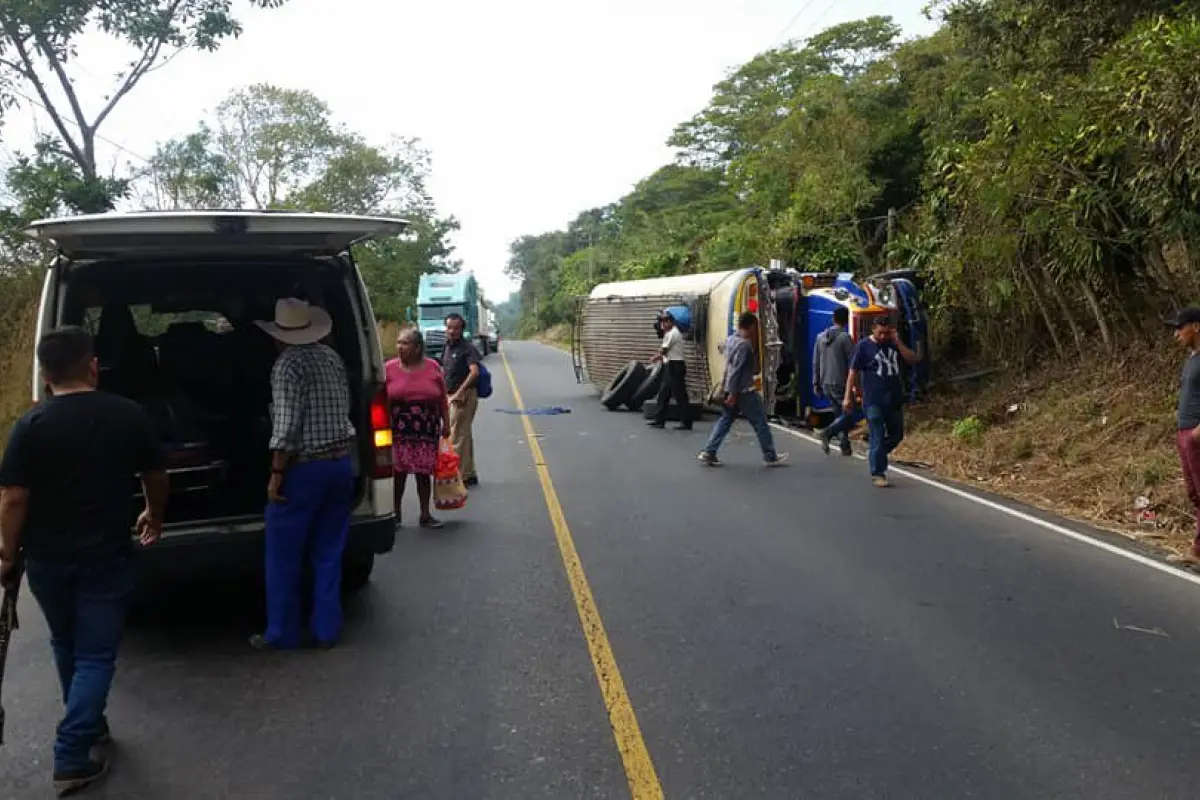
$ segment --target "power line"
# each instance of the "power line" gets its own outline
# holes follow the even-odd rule
[[[779,32],[768,49],[772,49],[780,43],[788,32],[808,9],[812,6],[815,0],[807,0],[797,13],[791,19]]]
[[[799,38],[803,39],[807,39],[808,36],[814,29],[829,13],[837,3],[837,0],[832,0],[825,9],[809,26]]]
[[[58,117],[83,132],[82,126],[75,120],[55,114],[45,104],[17,89],[7,88],[11,93],[40,108],[48,114]],[[93,138],[110,146],[117,150],[135,158],[146,164],[151,164],[151,160],[93,131]]]

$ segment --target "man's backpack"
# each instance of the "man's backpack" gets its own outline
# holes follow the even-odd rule
[[[493,389],[492,378],[491,374],[484,363],[480,360],[479,365],[479,374],[475,385],[477,390],[478,398],[485,399],[491,396]]]

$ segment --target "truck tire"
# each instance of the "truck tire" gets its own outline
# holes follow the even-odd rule
[[[646,401],[656,396],[665,377],[665,366],[660,362],[649,369],[647,375],[634,391],[626,403],[628,409],[635,412],[641,410]]]
[[[614,377],[600,398],[603,405],[610,410],[614,411],[628,400],[646,377],[646,368],[639,362],[635,360],[627,363]]]
[[[341,585],[343,593],[348,594],[356,593],[365,588],[370,579],[374,563],[374,553],[369,553],[344,556]]]
[[[478,350],[479,350],[481,358],[485,358],[489,354],[488,343],[487,338],[482,338],[479,342]]]

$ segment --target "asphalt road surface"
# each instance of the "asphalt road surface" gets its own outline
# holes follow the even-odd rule
[[[323,798],[789,798],[1193,798],[1200,778],[1200,586],[900,475],[888,490],[873,489],[861,460],[822,455],[811,442],[777,431],[777,444],[793,455],[788,469],[765,470],[749,429],[739,422],[716,470],[694,461],[712,418],[691,433],[647,430],[638,414],[605,412],[588,388],[576,384],[566,355],[538,345],[511,342],[504,349],[526,407],[567,406],[572,414],[524,417],[497,412],[518,406],[501,357],[489,357],[497,390],[481,405],[475,431],[482,485],[440,533],[403,527],[395,552],[379,560],[371,586],[348,604],[344,644],[332,652],[284,655],[252,653],[244,642],[262,621],[253,592],[236,585],[179,587],[140,613],[128,632],[109,709],[117,743],[109,782],[86,793],[96,798]],[[0,750],[0,798],[49,797],[51,739],[59,711],[44,624],[28,597],[22,627],[15,639],[5,683],[9,743]]]

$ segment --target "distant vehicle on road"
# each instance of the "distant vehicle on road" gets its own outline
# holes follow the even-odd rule
[[[327,310],[335,321],[329,342],[344,359],[349,374],[358,434],[356,500],[344,560],[343,587],[353,591],[368,582],[376,555],[391,551],[395,542],[391,437],[383,362],[369,297],[349,249],[353,243],[372,237],[397,235],[407,228],[405,220],[311,213],[197,211],[92,215],[35,221],[29,233],[56,246],[59,254],[45,276],[36,334],[67,324],[84,326],[95,335],[101,389],[127,396],[148,408],[168,451],[171,492],[162,542],[139,553],[141,573],[177,577],[200,571],[258,572],[263,558],[265,492],[270,473],[270,373],[277,354],[275,344],[253,322],[271,319],[277,298],[298,295]],[[45,396],[35,362],[32,389],[34,403]],[[131,483],[131,522],[143,504]]]
[[[419,280],[416,319],[410,308],[409,319],[417,325],[424,338],[427,350],[433,358],[440,358],[445,343],[444,320],[450,313],[457,313],[465,319],[464,337],[474,343],[483,357],[495,350],[487,332],[486,308],[473,272],[463,273],[434,273],[421,275]]]
[[[755,383],[763,393],[768,413],[815,426],[829,421],[835,410],[827,398],[813,396],[811,356],[816,337],[830,325],[834,308],[845,307],[850,313],[850,334],[856,340],[869,333],[871,318],[884,314],[892,316],[905,343],[917,353],[926,353],[927,319],[915,275],[906,271],[877,275],[858,281],[849,273],[803,273],[780,266],[767,269],[757,267],[721,272],[607,283],[596,286],[587,298],[581,298],[573,327],[572,350],[577,379],[590,381],[601,393],[601,401],[612,410],[623,406],[649,414],[662,376],[661,365],[649,368],[642,363],[658,350],[661,333],[656,321],[661,311],[670,309],[684,335],[689,401],[698,406],[716,405],[724,365],[723,344],[733,332],[738,315],[746,310],[759,314],[761,336],[756,344],[761,368]],[[927,384],[929,365],[925,359],[905,372],[910,397]]]

